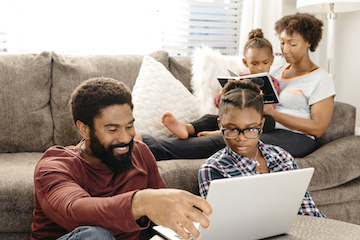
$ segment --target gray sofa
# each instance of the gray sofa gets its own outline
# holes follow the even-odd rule
[[[141,64],[143,56],[137,55],[109,56],[65,56],[48,52],[36,54],[0,55],[0,97],[1,101],[0,110],[0,208],[0,239],[25,239],[29,237],[33,206],[33,173],[35,165],[45,150],[52,145],[66,145],[75,144],[81,139],[70,117],[68,104],[70,93],[81,82],[91,77],[96,77],[100,76],[111,77],[124,82],[131,90],[134,86]],[[314,167],[315,172],[309,188],[311,194],[318,207],[330,218],[360,224],[360,137],[354,136],[355,120],[355,108],[348,104],[336,102],[333,117],[328,129],[324,135],[319,141],[321,147],[310,155],[296,160],[301,168]],[[189,160],[167,160],[158,162],[160,173],[169,187],[183,189],[198,194],[197,179],[197,171],[204,159],[193,159]],[[149,55],[160,62],[178,79],[190,90],[191,68],[191,58],[170,57],[166,52],[160,51]]]

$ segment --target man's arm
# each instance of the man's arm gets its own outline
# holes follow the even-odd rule
[[[38,181],[35,182],[37,190],[36,195],[43,212],[50,219],[65,229],[70,231],[79,226],[84,225],[96,225],[101,226],[107,229],[114,235],[120,234],[123,232],[130,232],[142,230],[149,225],[139,226],[132,214],[131,205],[132,200],[135,190],[109,197],[93,197],[76,183],[71,180],[65,178],[59,174],[51,173],[52,177],[57,179],[56,182],[47,181],[50,187],[38,186],[42,183]]]
[[[94,225],[101,226],[107,229],[114,235],[122,234],[122,232],[129,232],[138,231],[146,228],[149,223],[141,222],[141,227],[132,216],[132,197],[137,190],[147,188],[147,177],[140,171],[136,171],[129,177],[131,181],[122,181],[115,183],[116,186],[107,185],[99,188],[95,188],[95,192],[89,192],[90,189],[94,189],[92,184],[96,184],[95,180],[89,181],[85,174],[83,164],[72,155],[62,148],[53,148],[44,154],[43,158],[39,160],[34,173],[34,179],[36,200],[39,204],[39,206],[46,217],[68,231],[82,225]],[[136,180],[137,188],[130,183]]]

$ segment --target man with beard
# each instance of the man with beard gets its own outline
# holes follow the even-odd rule
[[[34,196],[34,210],[30,239],[138,239],[142,230],[149,228],[151,222],[171,228],[185,239],[190,237],[185,228],[195,237],[199,237],[199,231],[194,227],[193,222],[198,222],[206,229],[209,225],[209,221],[204,214],[211,215],[212,211],[210,206],[205,199],[182,190],[168,189],[159,174],[154,156],[146,145],[139,141],[135,140],[134,119],[132,113],[133,106],[130,91],[124,84],[113,79],[105,78],[93,78],[82,83],[72,93],[70,102],[73,118],[79,132],[83,138],[78,145],[63,147],[57,146],[49,148],[39,161],[35,169],[34,178],[35,187]]]

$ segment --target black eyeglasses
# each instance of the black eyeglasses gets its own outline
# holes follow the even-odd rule
[[[243,133],[246,138],[249,139],[254,139],[260,136],[261,128],[248,128],[244,129],[234,128],[223,128],[222,124],[220,124],[222,133],[225,138],[228,139],[235,139],[241,134],[239,133]]]

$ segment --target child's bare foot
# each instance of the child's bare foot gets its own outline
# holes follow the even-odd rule
[[[166,112],[162,115],[161,120],[162,122],[165,126],[167,128],[179,138],[182,139],[187,139],[189,135],[189,133],[186,124],[183,123],[177,120],[175,116],[171,113],[170,112]]]

